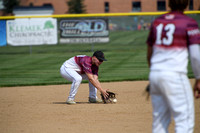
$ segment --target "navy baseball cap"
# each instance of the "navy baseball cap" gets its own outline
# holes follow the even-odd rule
[[[106,61],[107,61],[104,56],[104,53],[101,51],[95,51],[93,55],[94,56],[99,60]]]

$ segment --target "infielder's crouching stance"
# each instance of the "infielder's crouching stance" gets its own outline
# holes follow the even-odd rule
[[[187,74],[188,57],[190,57],[191,62],[193,71],[196,79],[194,86],[194,95],[196,98],[200,98],[200,35],[200,31],[197,22],[193,19],[183,14],[183,10],[188,6],[189,0],[169,0],[169,6],[171,9],[171,11],[157,18],[152,24],[148,38],[147,42],[148,44],[148,49],[147,54],[150,71],[149,77],[150,83],[150,93],[152,102],[153,110],[153,116],[152,133],[168,133],[168,127],[171,121],[171,117],[173,117],[175,122],[175,133],[193,133],[194,123],[195,122],[194,118],[194,102],[193,97],[192,88],[188,79]]]
[[[106,60],[102,51],[95,51],[92,57],[84,55],[78,55],[73,57],[69,59],[64,62],[60,69],[60,74],[61,72],[62,77],[72,82],[71,88],[68,99],[66,102],[68,104],[76,104],[75,100],[74,102],[75,96],[82,81],[82,79],[89,80],[89,102],[92,103],[97,103],[102,102],[102,100],[97,98],[97,88],[106,99],[108,95],[107,90],[102,88],[100,83],[98,79],[98,74],[99,66]]]

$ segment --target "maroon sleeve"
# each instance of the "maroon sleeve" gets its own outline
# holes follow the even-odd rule
[[[92,65],[92,72],[93,74],[98,76],[98,70],[100,68],[94,65]]]
[[[197,22],[194,20],[190,21],[190,22],[187,26],[188,41],[189,45],[194,44],[200,44],[200,32]]]
[[[88,56],[86,56],[82,58],[81,63],[82,69],[84,73],[89,73],[93,74],[98,75],[98,67],[94,65],[92,65],[92,58]]]

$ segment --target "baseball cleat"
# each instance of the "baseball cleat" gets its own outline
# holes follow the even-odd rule
[[[102,100],[97,98],[90,98],[89,96],[89,102],[92,103],[102,103]]]
[[[77,103],[73,100],[67,100],[66,103],[69,104],[75,104]]]

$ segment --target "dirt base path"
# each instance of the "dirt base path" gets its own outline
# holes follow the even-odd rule
[[[103,133],[107,132],[114,133],[151,133],[152,111],[151,102],[146,100],[143,94],[144,89],[148,83],[147,81],[138,81],[134,82],[122,82],[102,83],[103,88],[108,88],[112,91],[118,93],[117,97],[118,101],[117,104],[92,104],[88,103],[88,84],[81,84],[76,99],[77,105],[69,105],[65,104],[70,89],[70,85],[61,85],[39,86],[15,87],[6,87],[0,88],[0,132],[3,133]],[[196,120],[195,133],[199,133],[200,129],[200,101],[195,99],[196,115]],[[174,133],[173,129],[174,125],[173,122],[169,128],[170,133]],[[194,84],[194,79],[190,81]]]

